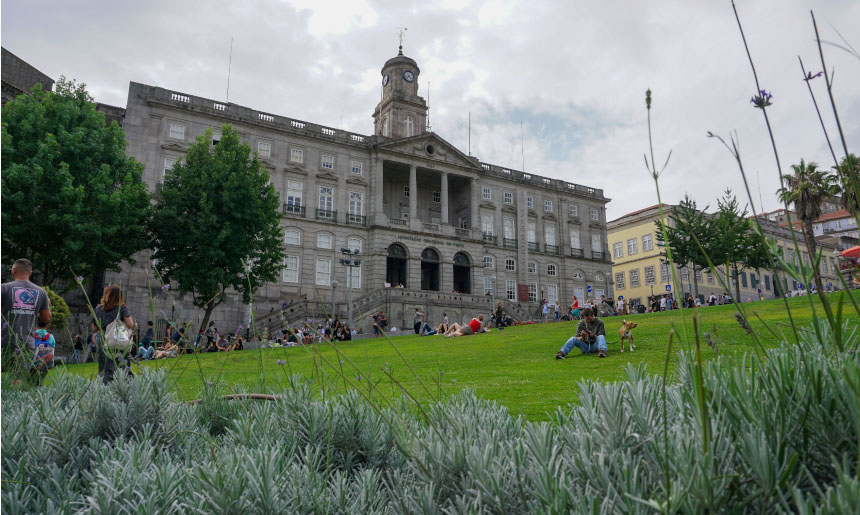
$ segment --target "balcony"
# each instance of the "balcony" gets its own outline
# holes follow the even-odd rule
[[[571,248],[570,253],[571,257],[580,258],[584,257],[583,256],[583,249],[579,248]]]
[[[508,238],[504,238],[503,241],[503,246],[506,248],[516,249],[517,247],[517,243],[516,239]]]
[[[283,210],[284,214],[290,216],[301,217],[305,217],[305,206],[294,204],[284,203]]]
[[[540,248],[539,243],[535,242],[528,242],[528,250],[531,251],[539,252]]]
[[[337,211],[328,210],[322,209],[316,209],[316,219],[319,220],[329,221],[336,222],[337,220]]]
[[[555,255],[559,254],[559,246],[555,245],[553,245],[545,244],[545,253],[549,254],[553,254]]]
[[[471,229],[465,228],[456,228],[454,233],[458,236],[471,238]]]
[[[490,245],[496,245],[497,243],[497,238],[495,235],[488,233],[483,233],[482,238],[484,243]]]
[[[348,214],[347,216],[346,223],[349,225],[353,225],[366,226],[366,216],[364,215]]]
[[[429,223],[423,222],[422,225],[424,231],[431,232],[441,232],[441,225],[437,223]]]
[[[592,251],[592,259],[597,260],[604,261],[609,261],[609,254],[608,252],[596,251]]]

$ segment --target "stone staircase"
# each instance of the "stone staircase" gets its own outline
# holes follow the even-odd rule
[[[416,307],[428,313],[443,312],[451,312],[451,322],[458,321],[454,313],[460,313],[463,318],[484,314],[488,321],[494,307],[494,302],[502,302],[504,312],[516,321],[527,321],[539,318],[539,308],[534,309],[529,305],[489,296],[438,292],[434,291],[394,288],[381,288],[356,298],[352,301],[354,326],[365,333],[373,331],[368,317],[381,310],[389,319],[389,327],[411,328],[412,309]],[[289,326],[303,325],[309,317],[314,325],[332,315],[331,304],[323,304],[318,301],[305,300],[291,303],[284,311],[280,309],[257,315],[254,321],[256,333],[261,334],[266,330],[270,336]],[[343,321],[348,317],[348,306],[343,302],[337,306],[337,315]]]

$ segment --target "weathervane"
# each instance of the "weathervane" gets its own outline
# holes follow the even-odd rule
[[[401,17],[401,23],[399,27],[397,27],[398,31],[399,43],[399,51],[398,55],[403,55],[402,51],[402,47],[403,39],[404,39],[407,28],[403,26],[402,19]]]

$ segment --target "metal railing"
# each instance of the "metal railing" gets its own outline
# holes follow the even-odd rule
[[[482,236],[483,242],[486,244],[496,245],[497,243],[497,237],[494,235],[487,233],[483,233]]]
[[[346,223],[350,225],[355,225],[366,226],[366,215],[347,214]]]
[[[570,253],[571,257],[575,257],[582,258],[584,254],[583,253],[583,249],[579,248],[571,248]]]
[[[284,203],[283,210],[284,214],[292,216],[304,217],[306,208],[307,207],[299,205]]]
[[[321,209],[316,209],[316,219],[319,220],[333,221],[337,221],[337,211]]]
[[[540,250],[540,244],[536,242],[528,242],[528,250],[530,251],[534,251],[539,252]]]
[[[507,238],[503,238],[503,245],[505,248],[509,248],[516,249],[517,247],[517,243],[516,239]]]
[[[545,244],[544,249],[545,249],[545,253],[552,254],[558,254],[559,252],[559,246],[555,245],[553,245]]]

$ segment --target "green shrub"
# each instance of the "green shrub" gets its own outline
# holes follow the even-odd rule
[[[163,372],[146,372],[129,381],[122,377],[105,387],[64,373],[48,387],[27,391],[4,387],[2,441],[3,513],[41,512],[244,513],[322,512],[331,513],[473,512],[511,513],[612,512],[650,513],[670,502],[671,510],[688,513],[735,511],[770,512],[781,510],[807,513],[856,509],[860,488],[856,475],[860,421],[858,394],[847,385],[860,384],[857,329],[848,326],[847,351],[839,353],[805,331],[800,346],[784,346],[738,361],[718,357],[703,369],[710,439],[704,446],[699,396],[694,394],[695,361],[682,353],[674,382],[668,387],[666,421],[662,407],[662,379],[631,366],[624,381],[612,384],[582,382],[579,405],[557,410],[554,422],[532,423],[511,416],[504,407],[466,392],[430,407],[423,418],[406,402],[385,410],[369,405],[357,391],[326,399],[315,398],[310,387],[297,378],[274,401],[222,399],[210,388],[196,405],[178,402]]]
[[[52,316],[51,323],[51,332],[57,337],[67,326],[68,320],[71,315],[68,305],[62,297],[47,286],[44,287],[48,295],[51,306],[51,312]]]

